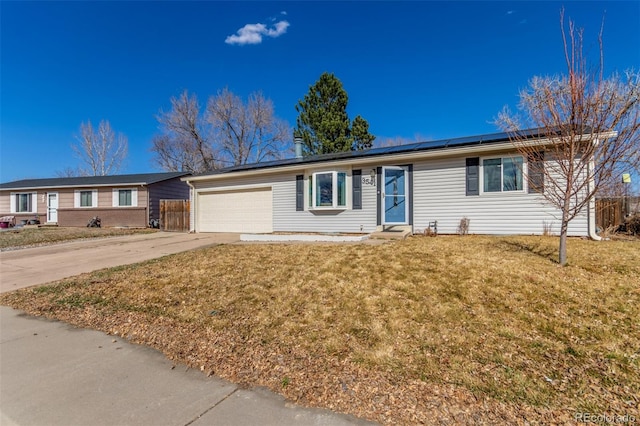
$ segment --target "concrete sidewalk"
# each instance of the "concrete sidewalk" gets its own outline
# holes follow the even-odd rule
[[[159,352],[144,346],[130,344],[123,340],[100,332],[76,328],[64,323],[31,317],[7,307],[0,307],[0,422],[1,426],[18,425],[68,426],[83,425],[194,425],[363,425],[368,423],[358,419],[324,410],[299,407],[285,401],[282,397],[264,389],[246,390],[215,377],[208,377],[183,365],[175,366]]]
[[[368,423],[355,418],[321,410],[298,407],[266,389],[244,390],[233,384],[172,363],[161,353],[145,346],[135,345],[100,332],[76,328],[65,323],[32,317],[7,307],[0,306],[0,425],[74,426],[97,425],[121,426],[132,425],[351,425]],[[239,234],[186,234],[160,233],[79,241],[0,253],[0,291],[4,292],[48,282],[102,268],[134,263],[175,253],[214,245],[239,241]]]

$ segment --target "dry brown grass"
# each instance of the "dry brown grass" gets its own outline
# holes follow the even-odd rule
[[[569,267],[557,267],[557,238],[545,237],[520,237],[442,236],[435,238],[418,237],[383,245],[229,245],[176,255],[142,264],[95,272],[47,286],[2,295],[0,302],[35,314],[58,318],[78,325],[96,328],[156,347],[175,360],[246,385],[265,385],[300,403],[330,408],[387,423],[447,422],[464,423],[566,423],[579,412],[640,415],[640,242],[569,240]]]
[[[98,228],[67,227],[44,227],[40,228],[15,228],[0,232],[0,250],[4,250],[22,247],[26,247],[42,245],[80,239],[128,235],[139,233],[157,232],[156,230],[148,229]]]

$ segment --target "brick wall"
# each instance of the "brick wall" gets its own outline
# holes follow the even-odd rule
[[[86,226],[90,219],[96,216],[100,218],[102,227],[147,227],[147,212],[145,207],[131,207],[127,208],[95,208],[81,209],[77,208],[71,209],[58,209],[58,226]]]

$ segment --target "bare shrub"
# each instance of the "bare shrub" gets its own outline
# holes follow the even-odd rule
[[[617,230],[618,226],[616,226],[610,225],[605,228],[600,230],[599,233],[600,237],[601,237],[606,240],[611,239],[617,232]]]
[[[625,221],[626,232],[632,235],[640,235],[640,214],[634,214],[636,215],[629,216]]]
[[[433,237],[437,236],[438,232],[437,225],[437,221],[432,221],[434,222],[429,222],[428,226],[423,232],[425,236],[429,236]]]
[[[460,221],[459,225],[457,229],[457,233],[462,236],[467,235],[469,229],[470,219],[465,216]]]
[[[542,222],[543,230],[543,236],[553,236],[553,230],[552,232],[553,225],[551,221],[544,221]]]

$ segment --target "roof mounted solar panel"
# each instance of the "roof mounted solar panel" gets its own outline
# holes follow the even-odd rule
[[[300,164],[312,164],[335,160],[340,160],[357,158],[376,157],[389,154],[395,154],[415,152],[473,145],[480,145],[503,142],[507,142],[513,134],[507,133],[493,133],[489,134],[418,142],[410,144],[382,147],[378,147],[360,151],[354,151],[315,155],[302,158],[292,158],[267,162],[248,164],[240,166],[234,166],[211,172],[215,174],[228,173],[237,171],[241,171],[261,169]],[[521,137],[530,138],[539,137],[545,134],[541,129],[528,129],[517,132]]]

